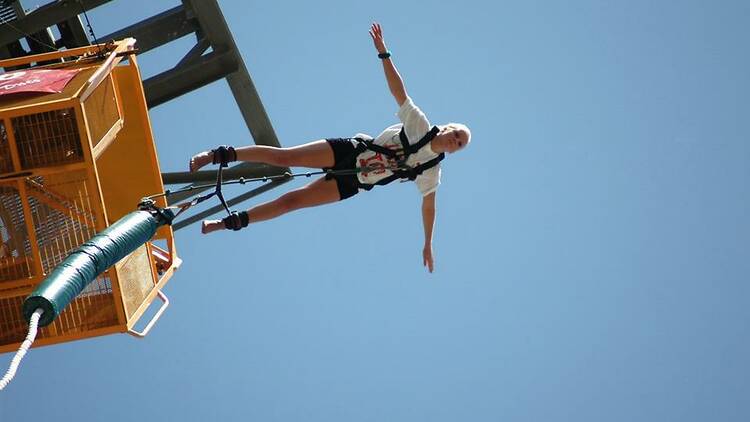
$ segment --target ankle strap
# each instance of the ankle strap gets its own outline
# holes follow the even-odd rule
[[[234,211],[228,216],[223,219],[224,224],[226,229],[230,229],[236,231],[248,226],[249,222],[249,217],[247,212],[245,211],[238,212]]]
[[[236,161],[237,159],[235,148],[231,146],[222,145],[212,151],[212,164],[219,164],[223,167],[227,167],[227,163]]]

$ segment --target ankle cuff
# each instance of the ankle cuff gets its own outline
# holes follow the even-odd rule
[[[227,163],[236,161],[237,159],[235,148],[231,146],[222,145],[212,151],[212,164],[219,164],[224,167],[226,167]]]
[[[222,220],[226,229],[230,229],[236,231],[248,226],[249,222],[249,217],[246,211],[237,212],[233,212]]]

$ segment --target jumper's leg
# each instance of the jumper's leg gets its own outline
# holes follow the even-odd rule
[[[303,145],[286,148],[256,145],[236,148],[237,161],[258,162],[283,167],[302,167],[317,168],[332,167],[334,163],[334,156],[332,148],[325,140],[318,140]],[[204,151],[192,157],[190,161],[190,171],[193,172],[212,162],[213,155],[212,151]]]
[[[335,180],[328,180],[321,178],[303,187],[284,194],[276,199],[253,207],[247,210],[250,224],[275,218],[292,211],[304,208],[317,206],[334,202],[339,201],[340,197],[336,182]],[[218,230],[226,229],[223,220],[204,220],[202,227],[202,233],[209,233]]]

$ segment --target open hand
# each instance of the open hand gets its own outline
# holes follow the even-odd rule
[[[375,47],[379,54],[387,52],[387,49],[383,37],[382,33],[382,29],[379,23],[375,22],[371,26],[369,33],[373,41]]]

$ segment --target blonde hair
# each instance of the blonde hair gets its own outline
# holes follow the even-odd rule
[[[444,125],[440,125],[439,127],[441,131],[442,132],[449,129],[460,130],[465,131],[467,134],[467,146],[471,141],[471,130],[464,124],[451,122]]]

